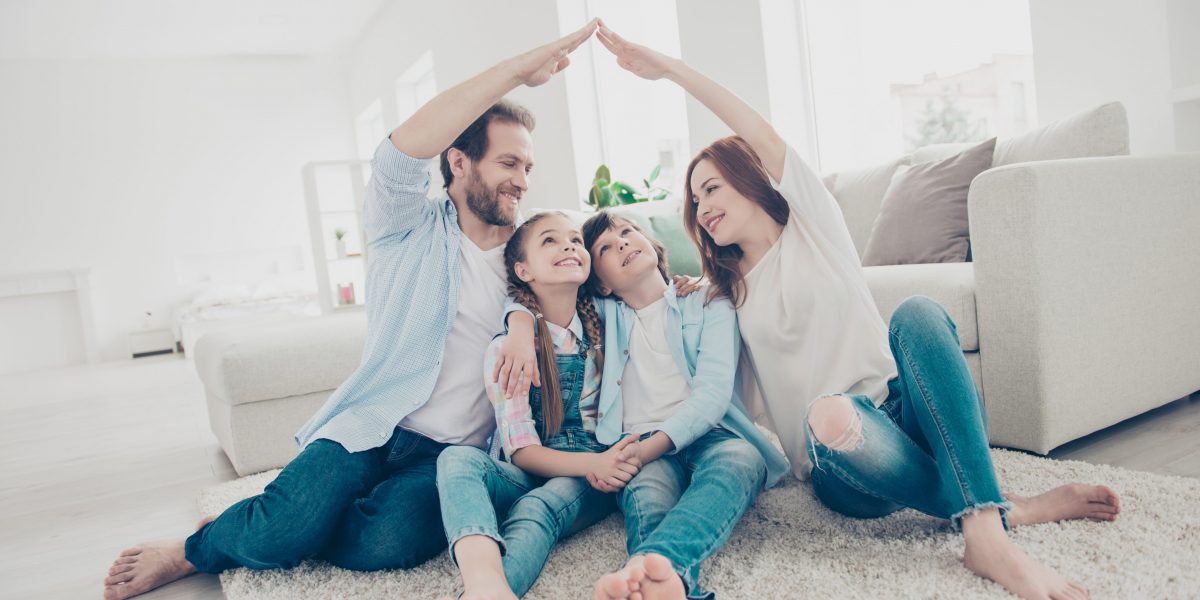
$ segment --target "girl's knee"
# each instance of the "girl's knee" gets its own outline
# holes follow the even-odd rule
[[[808,416],[808,425],[816,442],[834,451],[847,451],[855,449],[861,445],[863,441],[861,417],[849,397],[840,394],[821,397],[814,401]]]

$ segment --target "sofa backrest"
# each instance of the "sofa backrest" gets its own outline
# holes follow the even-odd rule
[[[1111,102],[1070,116],[1018,136],[998,141],[993,156],[993,167],[1016,163],[1068,158],[1123,155],[1129,154],[1128,125],[1126,112],[1121,102]],[[924,146],[894,160],[865,168],[829,174],[822,178],[826,186],[839,203],[855,246],[861,256],[864,251],[886,190],[898,168],[946,158],[964,150],[976,143],[945,143]]]

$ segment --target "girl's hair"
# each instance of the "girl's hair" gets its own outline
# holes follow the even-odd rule
[[[699,249],[705,275],[711,283],[707,301],[720,297],[726,297],[738,308],[744,300],[745,292],[744,276],[739,266],[744,251],[736,244],[718,246],[699,222],[697,212],[696,191],[692,189],[691,179],[694,169],[701,160],[709,160],[733,189],[759,206],[777,223],[786,225],[790,212],[786,200],[772,185],[760,158],[746,141],[739,136],[730,136],[718,140],[700,152],[688,166],[685,180],[684,221],[688,234]]]
[[[543,439],[554,436],[561,426],[564,415],[564,409],[557,367],[555,347],[537,298],[531,287],[516,275],[515,264],[524,261],[526,257],[524,242],[534,224],[550,215],[554,215],[569,219],[563,212],[548,211],[536,214],[518,227],[506,245],[504,255],[508,281],[508,294],[534,314],[536,339],[535,346],[542,383],[541,389],[543,422],[541,434]],[[581,286],[576,303],[576,309],[584,326],[591,345],[588,353],[594,357],[597,373],[603,373],[603,355],[602,351],[603,333],[601,322],[590,295]]]
[[[670,283],[670,274],[666,248],[661,242],[651,235],[647,235],[641,227],[631,220],[605,210],[597,212],[584,223],[582,231],[586,248],[591,252],[598,239],[607,231],[626,225],[644,235],[650,242],[657,254],[658,269],[665,282]],[[601,291],[602,284],[594,267],[584,287],[588,295],[597,296],[605,296]]]

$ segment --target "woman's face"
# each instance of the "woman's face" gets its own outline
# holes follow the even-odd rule
[[[726,246],[738,243],[744,236],[749,224],[765,212],[760,206],[737,191],[733,187],[710,160],[704,159],[697,163],[692,172],[690,182],[697,221],[718,246]]]
[[[524,260],[514,265],[514,271],[524,282],[544,285],[567,284],[582,285],[589,276],[591,259],[583,244],[582,233],[570,220],[560,215],[549,215],[530,225],[531,229],[523,239]]]
[[[658,255],[651,241],[639,231],[622,219],[614,218],[610,227],[596,239],[590,250],[595,258],[596,275],[601,284],[601,292],[607,295],[612,293],[621,294],[621,290],[625,290],[637,285],[643,277],[651,276],[661,278],[658,268]]]

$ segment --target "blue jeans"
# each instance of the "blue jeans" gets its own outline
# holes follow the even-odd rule
[[[713,598],[698,588],[699,565],[725,543],[734,527],[751,504],[764,484],[767,474],[766,461],[752,444],[723,428],[715,428],[675,454],[665,455],[645,466],[617,496],[625,519],[628,552],[631,556],[655,552],[669,559],[684,583],[690,598]]]
[[[436,487],[436,460],[446,445],[398,427],[389,442],[378,448],[356,453],[347,452],[339,443],[324,438],[313,441],[258,495],[236,503],[185,541],[185,556],[200,572],[215,573],[240,566],[255,569],[291,568],[308,558],[320,558],[340,567],[360,571],[414,567],[434,556],[447,546],[441,531],[440,507]]]
[[[999,507],[1003,519],[1011,505],[1003,499],[990,456],[986,428],[986,417],[962,353],[955,325],[942,307],[929,298],[918,296],[905,300],[890,318],[890,347],[898,368],[898,377],[889,381],[889,396],[879,408],[865,395],[848,395],[857,417],[840,439],[837,451],[818,441],[806,419],[814,492],[827,507],[848,516],[860,518],[882,517],[907,506],[932,516],[949,519],[960,528],[962,516],[990,507]]]
[[[483,535],[494,539],[501,549],[505,576],[513,593],[521,597],[533,586],[556,543],[600,521],[616,509],[614,496],[596,491],[582,478],[558,477],[547,480],[528,474],[511,463],[495,460],[482,451],[469,447],[452,447],[444,451],[438,460],[438,489],[441,497],[445,536],[451,547],[459,540],[470,535]]]

